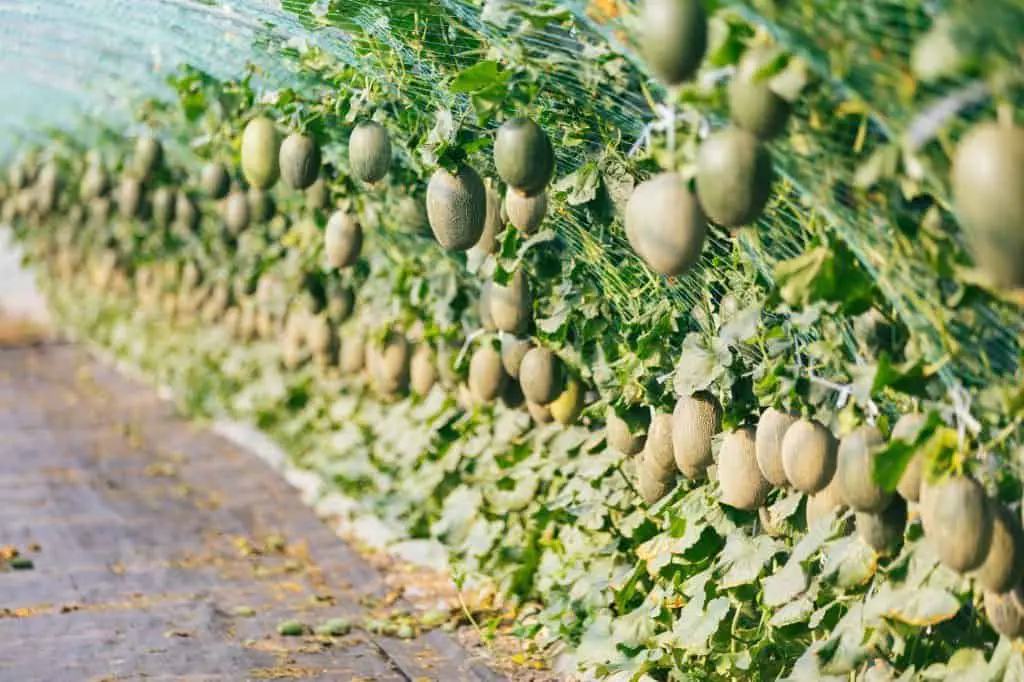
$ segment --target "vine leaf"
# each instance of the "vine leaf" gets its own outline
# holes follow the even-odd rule
[[[684,396],[706,389],[717,379],[725,373],[726,368],[731,365],[731,357],[727,341],[717,338],[706,343],[704,336],[698,333],[690,333],[684,340],[682,354],[674,375],[674,388],[677,395]]]
[[[703,599],[693,599],[681,610],[670,632],[664,634],[658,638],[659,644],[692,653],[707,653],[708,643],[730,611],[730,604],[728,598],[718,597],[704,605]]]

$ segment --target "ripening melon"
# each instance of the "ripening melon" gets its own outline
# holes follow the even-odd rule
[[[364,334],[358,331],[354,331],[345,336],[341,342],[340,363],[340,368],[343,373],[349,375],[356,375],[363,371],[366,365],[366,339]]]
[[[744,426],[727,434],[721,445],[717,470],[718,479],[721,490],[721,500],[724,504],[745,511],[754,511],[763,505],[772,486],[762,475],[756,458],[756,432],[754,426]]]
[[[327,223],[324,234],[324,248],[327,262],[330,267],[338,269],[348,267],[355,264],[360,256],[363,240],[363,232],[357,216],[347,211],[339,210],[332,214]]]
[[[173,221],[177,198],[174,190],[165,186],[155,189],[152,196],[152,217],[153,221],[158,227],[165,228],[169,226]]]
[[[433,354],[428,344],[420,344],[412,357],[410,369],[410,386],[413,392],[420,396],[426,396],[434,386],[436,379],[436,369]]]
[[[498,252],[499,246],[498,238],[504,229],[504,224],[501,218],[501,200],[499,196],[492,188],[488,187],[486,191],[486,214],[484,228],[480,238],[474,247],[485,254],[494,254]]]
[[[993,509],[982,486],[975,479],[962,475],[953,475],[922,488],[921,512],[922,526],[926,537],[938,554],[941,561],[951,569],[962,573],[974,570],[982,566],[988,554],[993,536]]]
[[[405,336],[399,333],[391,333],[381,349],[375,349],[371,370],[377,391],[384,396],[389,396],[405,390],[408,386],[410,366],[410,349],[409,344]]]
[[[279,176],[279,163],[280,141],[275,122],[263,116],[252,119],[244,129],[241,144],[241,164],[244,176],[251,186],[262,189],[268,189],[275,184]]]
[[[608,408],[606,418],[606,438],[608,446],[627,456],[637,455],[645,446],[650,415],[648,410],[641,406],[631,406],[628,411],[626,419],[620,417],[612,407]],[[670,461],[674,468],[674,457]],[[635,423],[635,427],[630,425]]]
[[[790,114],[791,106],[789,102],[774,92],[770,86],[770,78],[759,77],[759,72],[776,57],[775,50],[767,46],[757,46],[748,49],[741,59],[729,87],[730,116],[733,123],[763,140],[774,138],[783,131]]]
[[[713,463],[712,438],[721,429],[722,408],[717,399],[705,390],[690,396],[681,397],[677,402],[672,415],[672,433],[674,456],[679,471],[690,480],[702,480],[706,475],[707,469]]]
[[[698,200],[708,218],[724,227],[737,227],[754,222],[761,214],[770,197],[774,173],[770,153],[753,134],[737,128],[728,128],[712,134],[702,142],[697,154],[696,188]]]
[[[647,436],[643,451],[644,455],[661,473],[663,478],[674,478],[679,474],[674,453],[673,436],[673,414],[657,411],[651,419],[647,432]]]
[[[796,490],[809,494],[814,494],[824,489],[832,479],[836,471],[838,443],[829,429],[815,420],[801,419],[793,423],[785,433],[781,446],[781,458],[786,479]]]
[[[530,402],[542,405],[547,405],[556,399],[563,390],[564,386],[563,372],[560,360],[552,351],[543,347],[536,347],[531,349],[523,356],[519,370],[519,380],[525,397]]]
[[[679,276],[690,270],[699,261],[706,234],[706,221],[702,208],[682,177],[676,173],[662,173],[638,185],[631,194],[625,209],[625,231],[630,245],[652,270],[667,276]]]
[[[840,491],[838,476],[834,476],[828,485],[822,490],[812,495],[808,496],[805,510],[806,522],[808,527],[812,526],[820,519],[830,514],[843,511],[846,506]]]
[[[549,181],[554,170],[554,154],[550,140],[542,128],[532,120],[525,118],[517,118],[504,123],[498,130],[493,148],[494,162],[499,175],[503,181],[522,195],[533,195],[543,190]]]
[[[907,508],[905,500],[898,496],[894,496],[889,504],[883,511],[876,513],[857,512],[855,516],[856,531],[863,541],[880,555],[887,556],[895,553],[902,543],[907,519]]]
[[[978,266],[993,283],[999,286],[1018,288],[1024,287],[1024,127],[987,122],[976,125],[965,135],[956,148],[950,175],[955,211],[966,236],[968,246]]]
[[[257,224],[261,224],[270,220],[274,215],[276,208],[274,200],[268,191],[255,187],[251,187],[246,194],[249,205],[249,217],[250,223]]]
[[[783,465],[782,456],[782,444],[785,433],[799,418],[795,415],[791,414],[769,407],[761,416],[756,429],[756,453],[758,464],[764,477],[773,485],[777,487],[783,487],[789,484]]]
[[[477,172],[468,165],[461,164],[454,175],[443,168],[439,168],[432,176],[427,188],[426,203],[428,220],[436,240],[446,249],[452,251],[466,251],[480,241],[486,218],[486,190]]]
[[[87,201],[102,196],[108,192],[110,188],[110,179],[107,172],[100,162],[92,162],[84,174],[81,181],[79,191],[81,199]]]
[[[668,86],[678,85],[695,75],[705,55],[708,39],[708,19],[702,0],[644,0],[638,18],[638,43],[643,58],[656,77]]]
[[[389,133],[385,127],[374,121],[367,121],[359,124],[353,129],[349,141],[349,161],[352,172],[358,178],[365,182],[374,183],[384,178],[390,168],[392,154]]]
[[[221,199],[226,196],[230,188],[230,177],[227,169],[223,163],[215,161],[211,161],[204,166],[201,172],[200,183],[203,192],[209,197],[213,199]]]
[[[510,188],[506,194],[504,206],[509,222],[527,236],[535,233],[546,216],[548,204],[547,193],[543,192],[530,196],[523,196]]]
[[[118,189],[118,207],[119,211],[124,217],[131,218],[139,216],[142,212],[143,194],[143,190],[141,182],[136,178],[125,175],[122,179]]]
[[[923,459],[920,453],[915,453],[903,472],[897,487],[898,492],[905,500],[919,502],[923,467]],[[891,435],[892,440],[900,440],[908,442],[916,441],[917,433],[927,420],[926,415],[919,413],[909,413],[902,416],[894,425]]]
[[[481,284],[480,293],[480,297],[478,303],[478,310],[481,321],[481,327],[486,331],[492,332],[497,330],[491,311],[491,297],[493,286],[493,282],[489,280]]]
[[[529,339],[521,338],[506,334],[501,336],[501,344],[502,364],[507,374],[518,382],[521,363],[524,356],[533,346]]]
[[[313,184],[305,190],[306,202],[306,207],[311,210],[321,210],[327,207],[329,200],[329,191],[326,182],[322,176],[319,176]]]
[[[985,590],[1001,593],[1012,589],[1024,579],[1024,533],[1019,516],[1003,504],[990,499],[989,503],[992,507],[992,535],[989,548],[984,561],[974,574],[975,579]]]
[[[673,470],[666,476],[648,457],[645,451],[637,459],[637,488],[646,504],[653,505],[672,491],[675,485],[675,480],[677,473]]]
[[[247,195],[243,191],[235,190],[230,193],[224,201],[223,210],[223,221],[229,232],[234,235],[238,235],[248,227],[250,220],[250,206]]]
[[[858,428],[842,439],[839,445],[836,466],[836,474],[844,502],[856,511],[874,513],[882,512],[889,504],[893,494],[883,489],[874,479],[874,462],[875,454],[884,444],[884,440],[880,432],[873,426],[865,425]]]
[[[311,136],[298,133],[291,133],[281,144],[279,155],[280,176],[293,189],[304,190],[309,187],[317,180],[320,171],[321,157],[319,145]]]
[[[559,396],[547,406],[554,420],[564,425],[570,425],[576,423],[582,413],[585,403],[584,387],[576,377],[571,376],[565,381],[563,390]]]
[[[527,331],[532,320],[532,300],[529,282],[524,270],[521,266],[512,276],[509,282],[503,285],[494,282],[490,289],[490,317],[497,329],[512,334],[521,334]]]
[[[308,320],[306,326],[306,343],[308,348],[314,355],[327,353],[330,349],[334,342],[334,328],[327,316],[320,314],[311,316]]]
[[[553,422],[553,417],[548,407],[544,405],[533,403],[527,400],[526,402],[528,411],[532,419],[539,424],[545,424]]]
[[[1016,639],[1024,635],[1024,586],[1019,585],[1002,594],[987,590],[984,595],[984,604],[986,616],[995,631],[1002,635],[1012,639]]]
[[[500,353],[489,343],[482,343],[471,357],[469,369],[468,384],[473,399],[476,404],[489,404],[499,397],[502,392],[506,379],[506,375],[502,366]]]
[[[142,183],[149,182],[161,165],[163,160],[163,146],[159,140],[150,136],[142,136],[136,142],[132,163],[135,177]]]

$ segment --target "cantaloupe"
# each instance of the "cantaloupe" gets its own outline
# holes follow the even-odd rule
[[[326,259],[329,266],[336,269],[345,268],[355,264],[360,256],[363,240],[363,231],[357,216],[347,211],[339,210],[332,214],[327,223],[324,234],[324,247]]]
[[[654,75],[666,85],[677,85],[691,78],[697,71],[705,55],[708,39],[708,23],[707,16],[702,0],[644,0],[638,20],[638,42],[642,56]]]
[[[311,136],[298,133],[291,133],[281,144],[279,155],[279,166],[281,178],[293,189],[304,190],[312,185],[316,181],[320,171],[321,157],[319,145]]]
[[[531,342],[528,338],[521,338],[508,334],[504,334],[501,339],[501,344],[502,364],[507,374],[518,382],[519,378],[519,372],[523,357],[533,346]]]
[[[652,417],[643,451],[644,455],[649,461],[661,474],[662,478],[674,478],[679,474],[674,453],[673,436],[673,414],[657,411]]]
[[[468,165],[462,164],[454,174],[441,167],[432,176],[427,188],[426,203],[428,221],[435,237],[442,247],[451,251],[466,251],[480,241],[486,218],[486,191],[478,173]]]
[[[760,216],[770,197],[774,174],[770,152],[762,145],[754,135],[738,128],[728,128],[712,134],[701,143],[697,157],[696,191],[699,202],[708,218],[724,227],[737,227],[751,223]]]
[[[721,492],[721,502],[727,505],[745,511],[755,511],[764,504],[771,489],[771,485],[762,475],[756,458],[756,432],[754,426],[745,426],[728,433],[722,442],[717,469],[717,474]]]
[[[533,403],[527,400],[526,402],[528,411],[532,419],[539,424],[545,424],[553,422],[553,417],[548,407],[544,405]]]
[[[904,499],[915,502],[919,501],[923,467],[923,457],[917,452],[911,459],[900,478],[897,488],[898,492]],[[902,440],[908,442],[916,441],[917,433],[926,421],[926,415],[918,413],[909,413],[902,416],[894,426],[890,437],[894,440]]]
[[[436,379],[436,369],[433,352],[428,344],[420,343],[412,357],[410,371],[410,386],[413,392],[420,396],[426,396],[434,386]]]
[[[120,214],[127,218],[133,218],[142,215],[143,193],[142,183],[136,178],[126,175],[121,180],[118,190],[118,207]]]
[[[838,443],[829,429],[815,420],[801,419],[795,422],[787,429],[781,445],[781,456],[786,479],[796,490],[809,494],[814,494],[824,489],[832,479],[836,471]]]
[[[1024,587],[1019,585],[1002,594],[987,590],[984,595],[984,605],[987,618],[996,632],[1011,639],[1016,639],[1024,635]]]
[[[230,188],[230,177],[226,167],[223,163],[216,161],[211,161],[204,166],[201,172],[200,183],[203,192],[209,197],[213,199],[221,199],[226,196]]]
[[[510,188],[505,197],[504,206],[510,223],[526,235],[531,235],[536,232],[547,214],[548,204],[547,193],[541,192],[532,196],[524,196]]]
[[[243,173],[249,184],[256,188],[267,189],[275,184],[279,176],[279,162],[280,140],[275,123],[269,118],[261,116],[253,119],[247,124],[244,130],[241,143],[241,162]]]
[[[706,234],[706,219],[698,200],[678,173],[662,173],[638,185],[631,194],[625,210],[625,230],[630,245],[652,270],[666,276],[679,276],[690,270],[699,261]]]
[[[650,505],[654,504],[671,492],[675,485],[675,478],[677,474],[673,469],[667,476],[647,457],[646,453],[642,453],[637,459],[637,488],[646,504]]]
[[[375,183],[384,178],[390,168],[392,156],[390,137],[386,128],[375,121],[365,121],[357,125],[352,131],[349,141],[349,162],[353,174],[364,182]]]
[[[955,211],[967,238],[967,243],[979,268],[996,286],[1024,288],[1024,126],[989,123],[976,124],[957,146],[950,175]]]
[[[485,342],[480,345],[472,355],[469,368],[468,386],[473,399],[476,404],[489,404],[499,397],[503,390],[507,377],[502,366],[500,353],[491,344]]]
[[[550,140],[542,128],[532,120],[525,118],[517,118],[504,123],[497,132],[493,150],[495,166],[503,181],[522,195],[533,195],[543,190],[551,178],[554,168],[554,154]]]
[[[311,210],[321,210],[327,207],[330,193],[327,184],[321,174],[312,185],[305,190],[306,203],[306,207]]]
[[[839,445],[836,469],[841,494],[845,503],[857,512],[879,513],[887,507],[893,495],[874,480],[874,461],[876,452],[884,445],[884,439],[879,431],[873,426],[865,425],[858,428],[842,439]]]
[[[536,347],[531,349],[523,356],[519,370],[519,380],[525,397],[527,401],[541,405],[547,405],[556,399],[561,393],[564,387],[563,369],[560,361],[556,355],[548,349],[543,347]]]
[[[783,131],[790,114],[791,104],[774,92],[770,86],[770,78],[759,77],[759,73],[776,55],[771,47],[762,45],[749,48],[741,59],[729,87],[730,117],[737,126],[764,140],[773,138]]]
[[[175,219],[174,223],[179,229],[185,233],[191,233],[197,230],[200,220],[199,212],[195,204],[185,191],[178,191],[175,203]]]
[[[159,139],[147,135],[139,138],[136,143],[132,160],[134,175],[140,182],[145,183],[149,182],[160,167],[163,160],[163,146]]]
[[[473,248],[478,250],[484,254],[492,254],[497,253],[499,246],[498,237],[504,230],[505,226],[501,218],[501,200],[498,194],[489,186],[486,191],[486,207],[484,228],[480,238]]]
[[[532,321],[532,298],[528,279],[523,267],[519,267],[506,284],[493,283],[490,289],[490,318],[497,329],[510,334],[521,334],[527,331]]]
[[[922,488],[921,519],[926,538],[935,549],[941,561],[951,569],[963,573],[982,567],[990,549],[994,527],[992,506],[980,484],[971,477],[962,475],[951,475],[933,484],[927,484]]]
[[[366,350],[367,346],[365,334],[357,329],[352,329],[341,339],[340,368],[344,374],[355,376],[362,372],[366,365]]]
[[[828,485],[822,490],[812,495],[808,496],[805,509],[806,522],[808,527],[812,526],[819,520],[833,513],[841,513],[846,507],[842,497],[837,476],[833,476]]]
[[[672,436],[675,461],[680,472],[690,480],[702,480],[706,475],[707,469],[713,463],[712,438],[721,429],[722,408],[717,399],[705,390],[690,396],[681,397],[677,402],[673,412],[672,427]]]
[[[989,500],[992,510],[992,536],[989,548],[984,561],[974,574],[976,580],[985,590],[1000,593],[1010,590],[1019,584],[1024,577],[1024,536],[1019,515],[998,501]]]
[[[391,396],[403,391],[408,387],[411,355],[409,343],[403,334],[396,332],[392,332],[385,341],[383,347],[376,350],[372,365],[373,378],[377,391],[384,396]]]
[[[758,464],[765,479],[774,486],[781,487],[787,486],[789,482],[783,467],[782,454],[782,444],[785,433],[799,418],[795,415],[777,410],[770,406],[761,416],[756,429],[756,453]]]
[[[152,220],[159,228],[167,228],[173,222],[177,199],[176,194],[172,188],[165,186],[161,186],[154,190],[152,196]]]
[[[650,417],[649,411],[641,406],[632,406],[627,412],[627,418],[620,417],[613,407],[609,407],[606,414],[606,439],[609,447],[627,456],[637,455],[645,446]],[[674,456],[670,461],[674,468]]]
[[[907,508],[905,500],[898,496],[894,496],[886,509],[878,513],[871,513],[857,512],[855,516],[855,522],[857,533],[863,541],[880,555],[887,556],[895,553],[902,543],[907,519]]]
[[[233,235],[238,235],[247,228],[250,222],[250,206],[247,195],[243,191],[235,190],[230,193],[224,201],[223,208],[223,218],[224,224],[228,231]]]

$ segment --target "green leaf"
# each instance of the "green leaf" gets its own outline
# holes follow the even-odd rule
[[[719,597],[708,602],[705,608],[702,599],[692,599],[680,612],[671,631],[659,637],[657,641],[664,646],[669,646],[694,654],[706,653],[709,648],[708,643],[730,611],[730,603],[726,597]]]
[[[960,611],[961,602],[948,591],[934,587],[908,586],[893,588],[886,583],[875,595],[864,603],[865,616],[870,618],[883,617],[919,627],[934,625],[951,619]]]
[[[708,343],[702,334],[692,332],[684,340],[682,354],[674,374],[673,385],[677,395],[684,396],[706,389],[718,378],[724,374],[727,367],[731,365],[732,357],[726,342],[720,339],[715,339]]]
[[[455,78],[449,87],[450,91],[457,94],[472,93],[502,82],[504,78],[500,72],[498,62],[491,60],[480,62],[460,72]]]
[[[808,585],[806,573],[799,562],[790,561],[776,573],[763,581],[763,601],[766,606],[779,606],[791,601],[806,589]]]
[[[941,419],[937,413],[932,412],[917,433],[914,439],[909,441],[894,438],[888,441],[876,454],[872,462],[874,481],[889,491],[895,491],[906,468],[915,455],[931,438],[935,431],[941,424]]]
[[[729,536],[719,558],[719,566],[726,569],[720,580],[720,588],[729,589],[754,582],[770,559],[783,549],[783,545],[769,536],[761,535],[751,538],[737,533]]]
[[[579,206],[590,202],[596,199],[601,181],[601,176],[597,162],[589,161],[572,173],[561,178],[552,185],[552,191],[563,194],[566,202],[572,206]]]

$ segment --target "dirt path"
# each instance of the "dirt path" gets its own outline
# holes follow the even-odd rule
[[[0,349],[0,547],[0,679],[81,682],[87,680],[249,680],[278,679],[363,680],[495,680],[500,679],[437,629],[406,639],[371,634],[359,626],[385,606],[398,606],[378,573],[320,522],[281,478],[256,457],[183,420],[150,389],[134,384],[70,344]],[[277,630],[287,620],[304,629],[338,617],[358,626],[345,636],[281,636]]]

